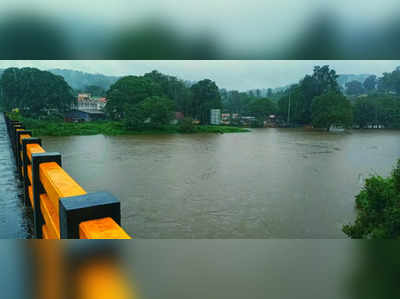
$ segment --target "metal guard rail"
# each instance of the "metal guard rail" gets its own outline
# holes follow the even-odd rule
[[[130,237],[120,226],[121,217],[120,202],[113,196],[106,192],[87,193],[62,167],[61,153],[46,152],[41,145],[41,139],[32,137],[32,132],[26,129],[21,122],[9,119],[5,113],[7,129],[16,161],[17,170],[24,186],[24,198],[25,204],[31,206],[33,210],[34,226],[34,233],[37,238],[52,239],[130,239]]]

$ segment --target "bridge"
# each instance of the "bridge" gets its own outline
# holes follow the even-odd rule
[[[22,194],[21,182],[18,180],[14,160],[13,154],[10,147],[10,142],[8,136],[3,114],[0,112],[0,224],[0,238],[17,239],[23,239],[30,238],[32,234],[32,225],[28,216],[30,213],[30,208],[24,206],[23,200],[21,200]]]
[[[46,152],[40,138],[32,137],[32,132],[26,129],[23,123],[8,118],[6,114],[4,116],[8,134],[15,160],[17,175],[22,184],[24,206],[29,207],[33,215],[33,234],[35,238],[52,239],[129,239],[130,237],[120,225],[121,219],[120,202],[108,192],[101,192],[87,193],[62,167],[62,158],[60,153],[54,152]]]
[[[0,193],[1,217],[0,237],[17,238],[26,238],[30,236],[27,218],[33,214],[33,234],[35,238],[50,239],[131,239],[120,225],[120,202],[110,194],[102,192],[88,193],[62,169],[62,156],[58,153],[46,152],[41,143],[41,139],[32,137],[31,133],[21,122],[10,120],[6,115],[0,114]],[[98,240],[89,243],[29,242],[19,242],[5,243],[7,254],[5,267],[13,270],[4,277],[7,287],[4,291],[4,296],[12,298],[38,298],[45,299],[70,298],[93,299],[97,298],[114,299],[133,299],[138,297],[120,262],[121,257],[118,246],[114,243]]]

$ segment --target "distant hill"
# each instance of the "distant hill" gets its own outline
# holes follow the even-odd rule
[[[65,80],[72,88],[77,89],[83,89],[89,85],[94,85],[99,86],[106,90],[115,82],[120,78],[116,76],[108,76],[101,74],[93,74],[79,71],[64,69],[51,69],[47,70],[57,75],[63,76]]]
[[[345,88],[345,84],[348,82],[353,81],[353,80],[358,81],[362,83],[366,80],[365,79],[372,75],[373,74],[356,74],[358,75],[352,74],[340,74],[338,78],[337,79],[338,84],[342,87]]]
[[[51,69],[50,72],[57,75],[61,75],[65,80],[72,88],[81,90],[85,88],[86,86],[90,85],[94,85],[99,86],[106,90],[110,87],[110,85],[117,81],[121,77],[115,76],[109,76],[101,74],[93,74],[79,71],[64,69]],[[0,77],[1,77],[5,69],[0,69]]]

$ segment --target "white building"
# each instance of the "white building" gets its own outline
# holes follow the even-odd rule
[[[76,110],[78,110],[88,112],[93,112],[100,111],[105,107],[106,103],[106,98],[99,97],[95,98],[92,98],[90,94],[79,94],[77,100],[76,104],[72,105],[71,109]]]
[[[221,110],[219,109],[211,109],[210,112],[210,124],[215,125],[220,125],[221,123]]]

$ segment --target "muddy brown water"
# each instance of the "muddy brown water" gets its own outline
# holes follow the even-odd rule
[[[122,223],[129,233],[141,238],[345,238],[341,230],[342,225],[355,219],[354,197],[360,190],[365,179],[372,174],[388,175],[400,155],[400,131],[382,130],[357,130],[346,133],[317,132],[298,129],[273,129],[253,129],[251,133],[217,134],[122,136],[112,137],[102,136],[42,137],[45,150],[62,152],[63,166],[87,191],[108,191],[120,199],[122,206]]]

